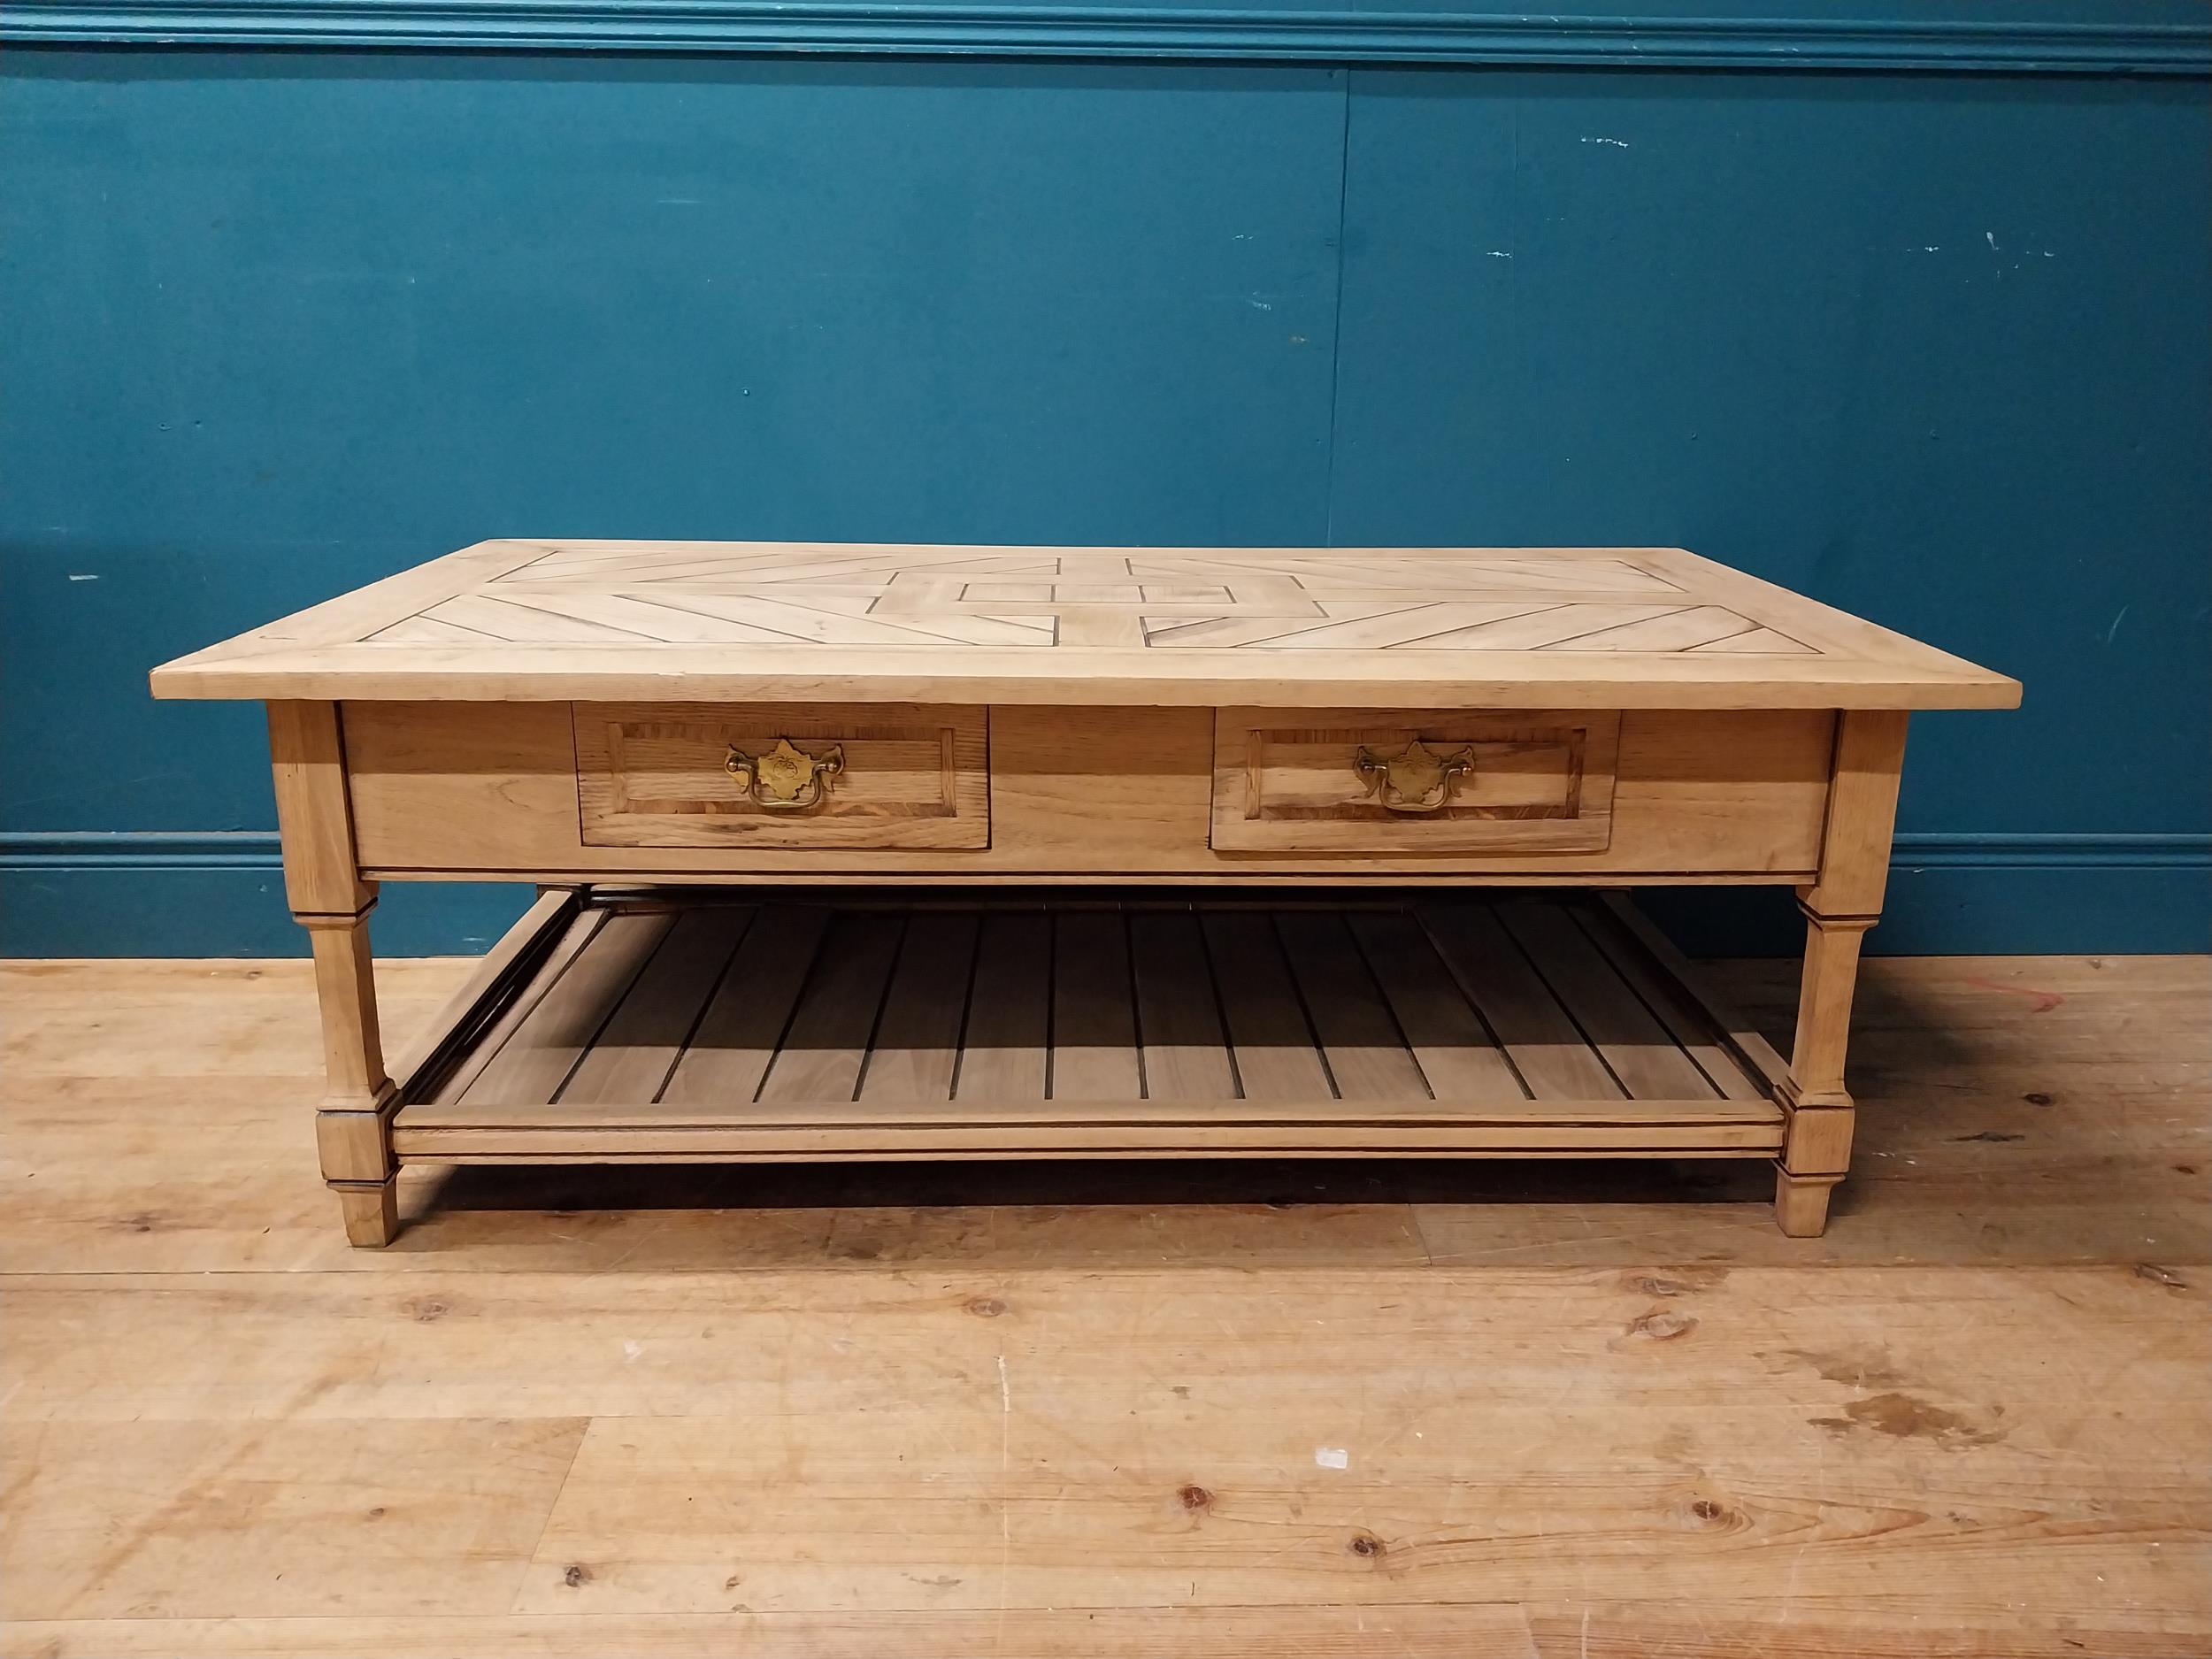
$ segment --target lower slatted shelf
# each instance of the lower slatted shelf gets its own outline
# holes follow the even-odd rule
[[[707,893],[549,895],[500,947],[403,1082],[393,1143],[403,1160],[458,1163],[1286,1155],[1768,1156],[1784,1139],[1773,1051],[1700,997],[1686,968],[1621,898],[1578,893],[1356,903],[1062,901],[749,903]]]

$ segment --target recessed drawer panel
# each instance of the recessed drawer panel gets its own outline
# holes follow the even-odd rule
[[[979,849],[988,846],[987,712],[984,708],[903,704],[818,704],[578,703],[573,710],[582,842],[588,846],[697,848],[740,844],[766,848]]]
[[[1609,843],[1620,716],[1608,711],[1222,709],[1217,712],[1211,845],[1225,851],[1494,853],[1604,850]]]

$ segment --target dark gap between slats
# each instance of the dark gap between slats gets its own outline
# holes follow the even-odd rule
[[[755,927],[758,926],[765,906],[755,905],[733,942],[731,949],[693,1016],[665,1073],[651,1098],[657,1104],[692,1047],[701,1027],[733,968]]]
[[[1525,942],[1517,934],[1494,905],[1486,904],[1502,936],[1527,965],[1531,976],[1541,985],[1604,1071],[1611,1078],[1624,1101],[1636,1098],[1586,1029],[1570,1003],[1545,973]]]
[[[1675,1029],[1674,1024],[1643,992],[1636,979],[1620,967],[1618,953],[1632,951],[1656,981],[1679,983],[1636,939],[1610,917],[1586,903],[1567,905],[1570,914],[1623,982],[1632,997],[1643,1006],[1663,1031],[1670,1036],[1690,1064],[1714,1089],[1718,1100],[1732,1099],[1724,1082],[1705,1064]],[[1718,1053],[1734,1064],[1732,1044],[1718,1028],[1717,1019],[1694,996],[1689,999],[1714,1026],[1707,1034]],[[1617,949],[1607,949],[1610,940]]]

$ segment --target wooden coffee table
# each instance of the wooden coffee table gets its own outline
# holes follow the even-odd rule
[[[154,671],[156,695],[267,703],[288,895],[312,941],[329,1083],[318,1118],[322,1167],[357,1245],[393,1237],[397,1164],[1381,1155],[1773,1158],[1782,1229],[1815,1235],[1847,1162],[1854,1115],[1842,1070],[1859,948],[1883,895],[1909,710],[2015,706],[2015,681],[1680,549],[1110,549],[511,540],[475,545]],[[1809,922],[1798,1025],[1789,1064],[1698,992],[1694,974],[1612,889],[1663,883],[1791,885]],[[382,880],[531,881],[546,889],[419,1044],[388,1067],[380,1041],[365,920]]]

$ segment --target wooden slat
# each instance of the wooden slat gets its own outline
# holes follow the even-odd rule
[[[950,1100],[973,968],[979,919],[972,912],[926,912],[915,915],[909,922],[875,1041],[858,1090],[861,1100],[894,1104]]]
[[[1379,1125],[1435,1128],[1460,1125],[1541,1132],[1563,1126],[1778,1126],[1785,1121],[1781,1107],[1766,1102],[1630,1100],[1624,1097],[1572,1102],[1509,1100],[1479,1104],[1437,1101],[1425,1094],[1392,1101],[1345,1102],[1325,1094],[1313,1097],[1239,1102],[1216,1097],[1100,1101],[1013,1100],[971,1096],[949,1101],[877,1102],[864,1098],[732,1103],[717,1107],[677,1106],[664,1102],[606,1105],[592,1112],[588,1126],[619,1129],[710,1128],[803,1132],[819,1127],[897,1129],[906,1125],[994,1127],[1002,1124],[1035,1129],[1081,1129],[1144,1125],[1176,1125],[1199,1127],[1304,1123],[1353,1128]],[[579,1118],[558,1105],[459,1103],[408,1108],[403,1120],[416,1129],[497,1127],[566,1132],[578,1127]]]
[[[1327,1097],[1334,1091],[1294,983],[1271,915],[1258,910],[1212,911],[1203,917],[1203,928],[1244,1098],[1256,1101]]]
[[[672,915],[614,914],[609,918],[501,1046],[461,1097],[466,1102],[535,1103],[551,1101],[619,999],[672,925]]]
[[[1665,972],[1639,939],[1617,922],[1611,910],[1579,903],[1572,908],[1573,918],[1617,972],[1629,983],[1725,1099],[1760,1100],[1771,1098],[1772,1083],[1747,1067],[1721,1036],[1716,1014],[1700,1005],[1683,983]]]
[[[1138,1021],[1148,1096],[1164,1099],[1235,1099],[1238,1093],[1220,1019],[1202,937],[1195,917],[1182,912],[1141,912],[1130,917],[1131,944],[1138,1001]]]
[[[433,1099],[447,1102],[459,1101],[518,1027],[554,987],[603,925],[611,913],[603,909],[585,908],[573,918],[522,988],[484,1033],[466,1048],[452,1071],[439,1080]]]
[[[1061,910],[1053,920],[1051,1091],[1056,1101],[1139,1099],[1142,1093],[1125,921],[1118,911]]]
[[[1113,1157],[1517,1157],[1551,1153],[1594,1158],[1771,1156],[1784,1144],[1781,1127],[1759,1125],[1684,1125],[1404,1126],[1359,1124],[1339,1129],[1302,1122],[1285,1125],[1198,1124],[1164,1133],[1159,1125],[1044,1127],[1017,1135],[1002,1125],[767,1130],[739,1126],[641,1130],[559,1128],[533,1132],[486,1128],[394,1128],[393,1141],[399,1161],[439,1164],[810,1162]]]
[[[1787,1078],[1787,1064],[1760,1031],[1714,990],[1705,969],[1688,961],[1675,946],[1637,907],[1628,895],[1617,893],[1600,895],[1599,902],[1605,919],[1648,956],[1664,981],[1678,988],[1710,1028],[1724,1036],[1727,1049],[1763,1087],[1755,1093],[1769,1099]]]
[[[559,1094],[564,1105],[649,1100],[657,1098],[753,917],[750,907],[712,906],[680,911],[644,970],[638,975]]]
[[[1430,1090],[1340,914],[1325,911],[1289,911],[1279,914],[1275,921],[1340,1096],[1348,1101],[1395,1101],[1426,1096]]]
[[[1401,910],[1351,912],[1347,920],[1383,991],[1436,1099],[1447,1102],[1499,1102],[1527,1099],[1527,1093],[1515,1070],[1441,962],[1422,928]]]
[[[754,1101],[767,1073],[827,926],[830,912],[822,909],[768,906],[758,911],[660,1096],[670,1104],[723,1105]]]
[[[466,1028],[490,1016],[491,1009],[515,976],[552,949],[572,926],[579,909],[579,896],[574,890],[553,889],[544,892],[476,964],[467,979],[421,1028],[393,1062],[390,1072],[403,1090],[410,1090],[440,1052],[452,1055],[451,1041],[465,1037],[473,1044],[481,1033]]]
[[[1052,953],[1050,918],[1040,911],[989,915],[981,930],[964,1041],[955,1090],[958,1098],[1042,1101],[1047,1093]]]
[[[905,925],[903,918],[863,912],[835,917],[758,1095],[763,1102],[834,1102],[852,1099],[885,997],[891,971]]]
[[[1532,1094],[1540,1101],[1606,1098],[1622,1094],[1621,1086],[1586,1042],[1569,1014],[1535,973],[1530,963],[1486,907],[1472,903],[1424,905],[1417,912],[1438,952],[1506,1050]]]
[[[1560,904],[1513,899],[1499,905],[1498,913],[1632,1098],[1682,1099],[1719,1093]]]

